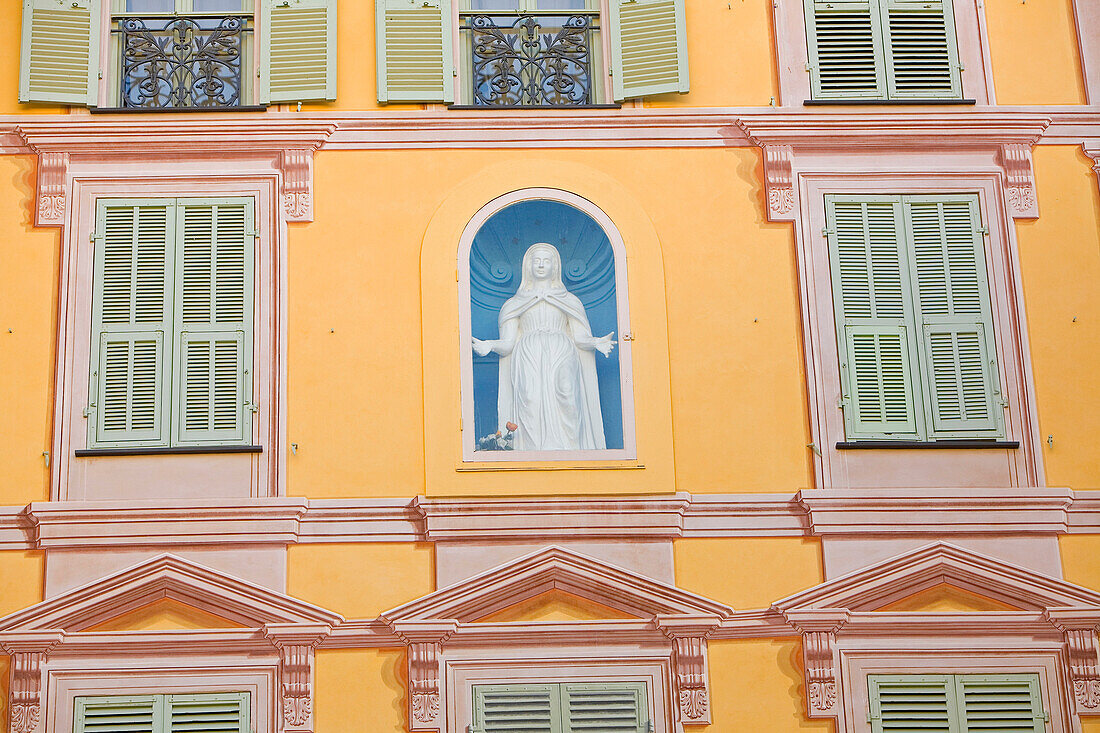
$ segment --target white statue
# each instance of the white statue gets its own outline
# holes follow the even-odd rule
[[[593,337],[583,303],[563,285],[560,253],[552,244],[536,243],[525,252],[522,263],[522,277],[517,293],[502,306],[498,319],[500,339],[494,340],[473,339],[473,348],[481,357],[493,352],[500,354],[497,421],[502,432],[507,427],[515,431],[513,449],[532,451],[602,449],[606,447],[594,355],[596,350],[607,357],[615,346],[614,332],[602,337]]]

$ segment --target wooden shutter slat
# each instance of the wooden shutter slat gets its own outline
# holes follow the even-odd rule
[[[93,105],[97,104],[101,18],[100,0],[25,0],[23,6],[22,44],[19,85],[19,100],[25,102],[56,102],[79,105]]]
[[[319,100],[334,100],[336,96],[336,0],[264,0],[261,54],[261,102],[289,102]]]
[[[162,711],[156,695],[141,696],[79,696],[74,699],[74,733],[162,733]]]
[[[689,81],[686,39],[685,0],[611,0],[609,21],[612,55],[612,79],[615,101],[671,92],[685,93],[689,91]]]
[[[638,733],[645,730],[649,717],[644,683],[562,683],[561,694],[565,733]]]
[[[963,733],[958,722],[955,686],[951,675],[868,675],[872,733],[901,733],[907,731],[920,731],[924,733]]]
[[[968,733],[1009,733],[1013,731],[1043,733],[1046,729],[1046,718],[1040,693],[1038,675],[1028,674],[1024,675],[960,675],[956,677],[957,695],[963,732]]]
[[[806,21],[812,94],[815,99],[842,98],[858,98],[879,99],[887,96],[880,21],[868,0],[848,2],[825,2],[821,0],[806,0]]]
[[[958,98],[961,94],[961,80],[953,18],[950,0],[880,0],[885,41],[887,72],[890,96],[894,98]]]
[[[250,693],[216,693],[211,694],[165,695],[166,722],[165,733],[250,733]]]
[[[376,0],[377,68],[378,97],[380,102],[431,102],[452,103],[454,99],[453,23],[451,11],[451,0]]]
[[[473,730],[478,733],[566,733],[562,727],[559,686],[555,684],[526,684],[522,685],[473,685],[473,701],[474,713]]]
[[[916,311],[922,326],[923,349],[921,355],[927,387],[931,437],[978,437],[1000,435],[1001,423],[994,340],[982,237],[976,197],[911,197],[905,204]]]

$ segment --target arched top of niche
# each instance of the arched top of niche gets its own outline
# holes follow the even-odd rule
[[[468,462],[563,461],[596,461],[636,459],[629,317],[625,247],[617,227],[601,209],[585,198],[560,189],[530,188],[507,193],[482,206],[464,227],[457,252],[462,380],[463,460]],[[472,353],[472,338],[497,338],[496,323],[489,318],[515,293],[521,279],[521,253],[536,242],[553,240],[546,232],[556,224],[541,224],[536,233],[520,234],[498,244],[495,262],[480,252],[486,245],[485,226],[490,225],[490,241],[501,238],[491,233],[493,222],[519,205],[548,202],[547,212],[572,210],[577,216],[563,215],[558,223],[570,232],[558,241],[552,241],[562,258],[562,278],[566,288],[584,304],[593,336],[614,332],[615,347],[610,358],[594,353],[598,378],[604,448],[584,449],[526,450],[485,446],[497,444],[490,440],[495,428],[506,430],[497,408],[499,366],[491,366],[497,356],[481,357]],[[591,221],[592,230],[584,230],[584,220]],[[485,397],[491,381],[492,399]]]

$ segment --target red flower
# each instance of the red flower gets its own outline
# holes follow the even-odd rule
[[[506,427],[510,432],[514,432],[518,429],[518,425],[512,422],[507,422]]]

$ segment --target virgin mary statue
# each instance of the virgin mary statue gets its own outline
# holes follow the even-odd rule
[[[523,258],[521,282],[516,294],[504,303],[498,317],[500,339],[494,340],[473,339],[473,349],[482,357],[493,351],[500,355],[497,418],[499,427],[515,429],[514,449],[533,451],[602,449],[606,447],[594,355],[597,350],[606,357],[614,347],[613,333],[600,337],[593,337],[583,303],[563,285],[560,253],[549,243],[536,243],[526,250]]]

